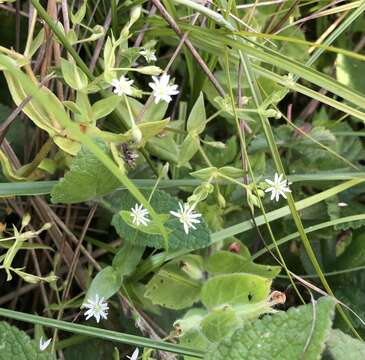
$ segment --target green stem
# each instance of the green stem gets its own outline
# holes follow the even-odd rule
[[[159,341],[109,330],[78,324],[68,322],[39,316],[6,309],[0,307],[0,316],[34,324],[37,324],[76,334],[92,337],[100,338],[106,340],[129,344],[135,346],[146,347],[183,355],[188,356],[193,356],[199,358],[203,358],[203,352],[179,345],[161,341]]]
[[[40,150],[35,157],[31,163],[26,165],[25,167],[21,168],[18,175],[23,177],[27,177],[31,175],[37,168],[41,162],[45,159],[49,152],[52,148],[53,144],[53,140],[52,138],[48,138],[47,140],[42,146]]]

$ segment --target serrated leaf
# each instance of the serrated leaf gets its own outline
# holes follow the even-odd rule
[[[189,115],[187,123],[187,130],[189,133],[194,132],[195,134],[199,134],[202,133],[205,127],[206,123],[206,115],[204,103],[204,97],[202,92],[201,92],[192,109]]]
[[[144,233],[149,234],[159,234],[161,233],[157,224],[151,221],[146,225],[140,224],[142,225],[135,225],[133,222],[132,216],[131,215],[131,211],[123,210],[119,212],[119,214],[126,223],[133,228]],[[171,215],[165,214],[159,214],[158,217],[159,217],[161,222],[164,223],[167,221],[170,216]]]
[[[187,273],[182,270],[182,262],[187,261],[194,262],[194,264],[202,269],[202,259],[196,255],[188,255],[175,260],[162,267],[153,277],[149,282],[146,287],[145,297],[151,300],[153,304],[157,304],[175,310],[183,309],[192,305],[200,299],[201,281],[190,277]]]
[[[5,322],[0,322],[0,360],[54,360],[57,358],[49,352],[41,352],[38,348],[38,344],[29,337],[25,332],[21,331],[15,327],[10,325]]]
[[[204,306],[210,309],[223,305],[237,305],[255,303],[266,300],[269,296],[271,284],[271,280],[255,275],[241,273],[243,274],[226,274],[214,276],[204,283],[201,295],[201,299]]]
[[[135,205],[136,201],[132,195],[126,191],[121,191],[108,198],[112,205],[113,209],[116,213],[113,217],[112,224],[116,229],[118,233],[125,240],[137,245],[159,248],[164,248],[165,244],[162,235],[157,235],[149,234],[138,232],[136,235],[136,230],[128,225],[122,218],[119,213],[122,210],[130,211]],[[170,229],[169,240],[169,249],[173,250],[182,249],[193,249],[204,248],[210,244],[210,233],[203,219],[196,227],[196,230],[191,230],[188,235],[185,233],[182,225],[176,217],[171,216],[164,225],[168,232]],[[162,191],[155,191],[150,202],[151,206],[160,214],[169,214],[170,210],[175,211],[179,208],[179,200]],[[149,191],[141,191],[143,195],[147,198],[149,197]]]
[[[106,194],[117,188],[120,183],[98,159],[94,155],[90,150],[83,146],[71,164],[70,169],[65,175],[53,188],[51,194],[51,201],[54,203],[74,203],[86,201]],[[101,141],[98,141],[98,146],[105,151],[108,151],[107,145]]]
[[[331,331],[326,343],[327,347],[327,351],[331,356],[333,360],[361,360],[365,359],[365,346],[363,342],[353,338],[350,336],[337,329]]]
[[[213,274],[234,273],[238,273],[243,272],[258,275],[266,278],[273,279],[279,274],[281,270],[281,266],[274,266],[268,265],[256,264],[240,255],[229,251],[218,251],[210,256],[207,260],[205,266],[207,271]]]
[[[292,308],[285,312],[280,312],[274,315],[266,316],[262,319],[254,322],[246,324],[243,328],[238,329],[230,338],[224,340],[215,348],[208,352],[204,358],[206,360],[250,360],[254,359],[267,360],[271,360],[275,359],[286,360],[302,359],[309,360],[318,360],[325,346],[325,342],[330,332],[334,314],[335,302],[332,298],[321,298],[315,305],[314,310],[312,304],[304,305],[297,308]],[[315,311],[315,317],[313,317],[313,311]],[[307,349],[306,346],[309,338]]]

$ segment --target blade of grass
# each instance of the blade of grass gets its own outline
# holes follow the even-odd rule
[[[76,334],[112,341],[129,344],[139,347],[151,348],[183,355],[188,356],[193,356],[199,358],[203,358],[203,352],[179,345],[161,341],[154,340],[133,335],[126,334],[100,328],[78,324],[68,322],[15,311],[2,308],[0,308],[0,316],[21,321],[53,328]]]
[[[361,179],[355,179],[345,182],[319,193],[302,200],[296,202],[296,206],[299,211],[314,205],[339,193],[365,182],[365,178]],[[185,254],[189,252],[185,250],[180,250],[182,251],[172,252],[167,254],[162,252],[152,256],[142,262],[133,276],[133,279],[140,279],[157,268],[162,265],[164,261],[170,260]],[[247,231],[252,230],[255,226],[252,220],[250,219],[211,234],[211,244],[213,244]],[[289,206],[284,206],[284,207],[274,210],[266,214],[267,221],[270,222],[280,219],[290,214]],[[255,217],[255,223],[259,226],[265,224],[265,217],[262,215]]]
[[[353,215],[329,221],[314,225],[304,229],[306,233],[310,233],[319,230],[339,224],[347,223],[349,222],[365,220],[365,214],[361,214],[357,215]],[[282,238],[277,241],[277,244],[280,245],[287,243],[289,241],[299,237],[299,232],[295,232]],[[274,244],[270,244],[267,248],[263,248],[251,256],[251,260],[254,260],[266,253],[270,250],[276,246]]]

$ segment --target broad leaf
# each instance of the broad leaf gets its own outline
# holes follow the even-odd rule
[[[114,190],[120,183],[93,154],[87,148],[83,146],[72,163],[69,170],[65,175],[53,188],[51,194],[51,199],[53,203],[74,203],[86,201],[106,194]],[[107,147],[103,142],[99,141],[98,142],[99,147],[106,151],[107,151]]]
[[[54,360],[56,359],[54,355],[47,351],[41,352],[38,348],[38,344],[29,337],[25,332],[21,331],[15,327],[10,325],[5,322],[0,322],[0,360]]]
[[[281,271],[281,267],[275,266],[256,264],[240,255],[229,251],[218,251],[209,257],[206,262],[206,270],[212,274],[235,273],[243,272],[258,275],[267,278],[272,279],[276,277]]]
[[[61,66],[62,74],[66,83],[72,88],[76,90],[81,90],[87,87],[88,83],[88,79],[86,75],[75,64],[67,60],[63,59],[61,59]]]
[[[202,302],[204,306],[210,309],[223,305],[240,305],[260,302],[266,300],[269,296],[271,284],[271,280],[256,275],[246,274],[225,274],[215,276],[206,281],[202,289]]]
[[[121,191],[108,198],[113,209],[116,213],[113,217],[112,224],[116,229],[119,235],[125,240],[137,245],[159,248],[164,248],[165,245],[163,237],[159,234],[148,234],[140,231],[136,232],[136,229],[125,222],[119,212],[122,210],[129,211],[135,206],[136,202],[135,198],[128,191]],[[196,227],[196,230],[191,229],[188,235],[184,232],[183,226],[176,217],[170,216],[164,225],[169,232],[169,247],[171,250],[182,249],[194,249],[203,248],[209,245],[210,241],[210,233],[203,219]],[[160,214],[169,214],[170,210],[175,211],[179,208],[179,200],[162,191],[155,191],[150,202],[151,206]],[[148,191],[141,191],[146,198],[150,197]]]
[[[332,330],[326,344],[327,346],[327,351],[331,356],[332,360],[361,360],[365,359],[365,346],[363,342],[353,338],[339,330],[335,329],[336,330]]]
[[[120,288],[123,282],[125,276],[129,275],[133,272],[140,261],[145,248],[140,246],[135,246],[130,243],[125,242],[113,259],[112,266],[107,266],[98,273],[93,280],[88,290],[85,299],[93,298],[97,295],[106,299],[107,299],[114,295]]]
[[[145,296],[150,299],[153,303],[172,309],[182,309],[190,306],[200,299],[201,284],[201,280],[197,279],[186,271],[184,271],[184,266],[188,265],[195,268],[197,271],[202,270],[202,259],[196,255],[189,255],[172,261],[160,269],[147,284],[146,289]]]
[[[335,302],[333,299],[327,297],[321,299],[313,305],[311,304],[301,306],[297,308],[292,308],[285,312],[280,312],[274,315],[266,316],[262,319],[254,322],[246,324],[243,328],[238,329],[231,337],[222,341],[218,346],[207,353],[204,360],[250,360],[254,359],[267,360],[279,359],[284,360],[302,359],[309,360],[318,360],[325,346],[325,342],[330,332],[334,314]]]

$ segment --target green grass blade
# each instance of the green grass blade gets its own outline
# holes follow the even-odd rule
[[[172,344],[167,342],[154,340],[133,335],[126,334],[100,328],[78,324],[68,322],[34,315],[11,310],[0,308],[0,316],[25,322],[42,325],[42,326],[54,328],[75,334],[87,336],[112,341],[129,344],[138,347],[146,347],[188,356],[193,356],[199,358],[203,358],[203,352],[189,348],[176,344]]]

